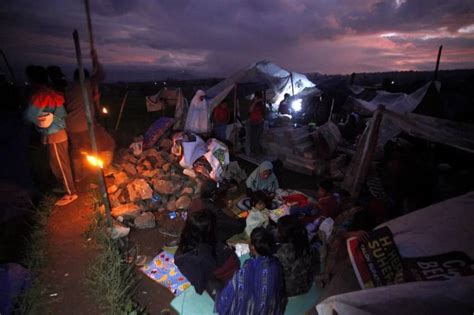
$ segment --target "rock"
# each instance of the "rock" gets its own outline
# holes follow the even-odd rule
[[[121,171],[113,174],[115,182],[115,185],[120,186],[127,183],[129,180],[129,178],[126,172]]]
[[[162,139],[159,145],[160,148],[168,152],[170,151],[172,146],[173,146],[173,141],[170,139],[168,139],[164,138],[166,139]]]
[[[172,154],[170,154],[168,158],[168,160],[170,163],[174,163],[177,162],[178,158],[178,157]]]
[[[126,227],[120,223],[116,221],[113,222],[113,227],[108,229],[111,237],[112,239],[116,239],[124,237],[128,235],[130,231],[130,227]]]
[[[136,157],[129,153],[127,153],[123,155],[121,161],[126,162],[133,163],[131,164],[136,164],[137,162],[137,161]]]
[[[179,209],[188,209],[191,202],[191,198],[189,196],[185,195],[182,195],[176,202],[176,207]]]
[[[181,191],[181,195],[184,195],[187,194],[191,195],[195,192],[194,191],[192,187],[183,187],[185,188]]]
[[[166,205],[166,210],[171,211],[175,211],[177,208],[177,202],[175,201],[169,201]]]
[[[112,185],[108,187],[107,190],[108,193],[111,194],[115,193],[118,189],[118,186],[116,185]]]
[[[135,179],[127,185],[127,188],[130,200],[133,201],[149,199],[151,199],[153,195],[153,191],[148,184],[145,179]]]
[[[167,152],[163,151],[160,151],[160,154],[165,161],[169,162],[169,161],[171,154]]]
[[[169,172],[171,168],[171,164],[169,163],[167,163],[162,166],[162,170],[165,172]]]
[[[112,216],[117,217],[121,216],[125,218],[135,218],[139,216],[141,212],[141,210],[139,206],[133,203],[128,203],[123,205],[122,205],[112,208]]]
[[[137,170],[134,164],[130,163],[122,163],[121,166],[127,174],[133,176],[137,175]]]
[[[146,229],[153,228],[156,226],[155,217],[153,213],[149,212],[144,212],[134,220],[134,224],[136,228],[141,229]]]
[[[155,170],[146,170],[141,173],[141,176],[144,177],[151,178],[156,176],[161,172],[157,169],[153,169]]]
[[[169,195],[174,194],[180,189],[180,185],[176,185],[178,184],[171,182],[173,181],[158,179],[153,179],[152,181],[153,187],[158,193],[163,194]]]
[[[150,149],[145,150],[142,155],[142,156],[147,157],[151,157],[158,158],[156,157],[161,156],[159,152],[155,149],[154,148],[150,148]]]
[[[195,179],[197,176],[196,172],[192,169],[184,169],[183,172],[183,174],[193,179]]]
[[[144,168],[148,170],[152,170],[153,168],[151,162],[148,160],[144,160],[142,164],[141,164]]]
[[[162,168],[163,165],[167,163],[165,159],[161,156],[158,156],[160,157],[156,158],[155,167],[158,168]]]

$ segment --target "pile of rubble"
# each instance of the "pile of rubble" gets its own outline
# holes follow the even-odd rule
[[[155,214],[164,211],[172,212],[182,210],[186,210],[189,206],[193,197],[199,193],[199,185],[196,179],[183,175],[183,171],[176,156],[170,153],[173,142],[169,139],[162,139],[157,147],[144,150],[141,154],[135,155],[128,150],[123,153],[116,164],[118,168],[107,181],[109,198],[111,204],[113,217],[127,226],[142,229],[156,227]]]

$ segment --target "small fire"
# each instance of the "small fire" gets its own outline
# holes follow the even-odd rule
[[[102,107],[102,113],[104,114],[108,114],[108,109],[106,107]]]
[[[90,155],[87,154],[87,161],[93,166],[103,168],[103,162],[100,158]]]

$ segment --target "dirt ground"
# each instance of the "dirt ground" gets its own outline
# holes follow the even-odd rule
[[[40,314],[101,314],[100,309],[91,296],[89,296],[85,282],[85,277],[87,269],[93,262],[97,252],[89,241],[83,235],[88,228],[92,212],[93,201],[87,190],[88,184],[79,185],[79,199],[64,207],[55,207],[50,216],[47,226],[47,265],[42,275],[46,287],[42,293]]]

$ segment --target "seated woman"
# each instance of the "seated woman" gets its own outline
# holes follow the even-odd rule
[[[228,247],[223,243],[215,241],[215,217],[208,211],[198,211],[189,216],[182,232],[178,248],[175,254],[175,263],[181,272],[190,282],[194,287],[196,292],[201,295],[205,289],[212,297],[224,287],[228,280],[231,279],[234,273],[239,267],[239,261],[232,248]]]
[[[245,219],[233,218],[229,216],[221,209],[215,205],[214,199],[217,189],[217,185],[215,181],[211,180],[207,180],[202,183],[200,190],[200,198],[193,199],[188,209],[188,214],[204,210],[208,211],[215,216],[216,223],[215,230],[216,234],[215,237],[218,242],[224,242],[234,235],[243,232],[245,225]]]
[[[257,191],[263,192],[267,197],[267,207],[271,209],[271,201],[273,198],[276,191],[279,187],[278,180],[273,172],[273,167],[272,163],[268,161],[264,161],[254,170],[246,180],[247,192],[248,196],[253,199],[254,195]]]
[[[312,268],[313,262],[312,255],[310,249],[306,230],[301,224],[296,216],[287,215],[279,219],[277,225],[278,233],[278,237],[280,244],[278,249],[275,255],[279,260],[283,268],[286,293],[288,297],[302,294],[309,291],[313,282],[313,272]]]
[[[241,269],[235,273],[224,289],[217,295],[216,299],[215,310],[218,314],[249,315],[283,314],[285,308],[286,302],[283,280],[283,276],[280,264],[276,258],[271,255],[274,253],[275,245],[272,234],[263,228],[257,228],[252,231],[250,249],[252,258],[246,261]]]

